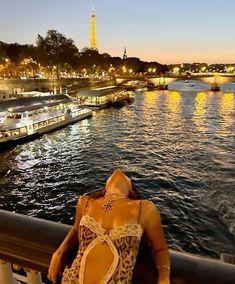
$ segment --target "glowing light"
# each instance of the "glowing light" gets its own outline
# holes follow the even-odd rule
[[[234,66],[226,66],[225,70],[227,73],[231,73],[234,72],[234,68],[235,70]]]
[[[173,74],[178,74],[180,69],[179,67],[174,67],[173,70]]]
[[[192,119],[196,126],[198,130],[198,131],[202,132],[206,131],[206,127],[204,125],[205,116],[206,112],[207,96],[205,92],[198,92],[195,98],[195,108],[193,113],[193,117]]]
[[[231,134],[231,129],[229,129],[233,124],[233,116],[232,118],[234,107],[234,94],[232,93],[224,93],[222,97],[221,96],[220,106],[221,124],[221,126],[220,135],[225,136],[229,134]]]
[[[180,124],[181,108],[181,96],[180,92],[174,91],[170,91],[168,95],[167,106],[168,110],[167,117],[167,124],[173,129],[178,126],[179,122]]]

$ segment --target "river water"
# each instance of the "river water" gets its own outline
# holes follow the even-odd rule
[[[166,237],[170,248],[218,258],[221,252],[235,253],[235,123],[235,98],[233,93],[208,92],[192,93],[184,93],[164,91],[144,92],[137,92],[134,103],[119,109],[113,108],[95,111],[93,117],[44,136],[37,140],[20,145],[10,150],[0,153],[0,208],[42,218],[69,223],[72,223],[76,201],[79,195],[101,187],[107,177],[117,167],[121,168],[130,176],[145,198],[149,198],[159,207]]]

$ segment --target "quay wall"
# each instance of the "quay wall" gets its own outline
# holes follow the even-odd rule
[[[26,80],[12,79],[8,79],[0,80],[0,91],[6,91],[12,93],[18,93],[22,91],[35,91],[33,90],[40,91],[49,91],[54,92],[56,88],[58,93],[60,89],[64,90],[67,89],[69,94],[71,92],[75,92],[79,89],[100,86],[105,86],[109,85],[114,84],[114,80],[102,80],[86,78],[79,78],[77,79],[30,79]]]
[[[52,253],[55,251],[71,227],[67,225],[10,212],[4,210],[0,210],[0,259],[12,263],[16,264],[22,267],[40,271],[46,274]],[[235,277],[235,265],[224,263],[221,261],[172,250],[170,251],[171,261],[171,283],[174,284],[206,284],[210,283],[217,284],[233,284]],[[147,255],[143,253],[138,255],[136,268],[135,271],[133,284],[149,283],[148,284],[156,283],[156,275],[152,266],[150,254]],[[153,257],[152,262],[153,265]]]

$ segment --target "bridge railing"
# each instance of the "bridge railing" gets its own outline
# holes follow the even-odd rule
[[[13,284],[17,283],[17,279],[22,282],[30,284],[38,284],[42,283],[40,272],[47,274],[48,267],[52,253],[53,253],[62,241],[69,230],[70,226],[59,223],[31,217],[2,210],[0,210],[0,284]],[[178,252],[171,250],[171,284],[182,284],[186,283],[195,284],[206,284],[210,283],[217,284],[234,284],[235,274],[235,265],[224,263],[220,261]],[[26,276],[12,274],[12,264],[15,269],[22,267],[25,272]],[[149,259],[145,259],[142,263],[147,263]],[[141,283],[137,281],[133,284]],[[143,268],[140,265],[140,270]],[[146,273],[146,280],[148,276]]]

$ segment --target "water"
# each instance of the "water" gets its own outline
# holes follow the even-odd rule
[[[112,108],[94,112],[93,118],[76,123],[58,131],[45,135],[40,139],[18,146],[11,150],[0,153],[0,208],[43,218],[72,224],[76,201],[79,195],[102,186],[106,178],[116,167],[120,167],[130,176],[145,198],[151,199],[160,209],[165,233],[169,246],[174,249],[215,257],[219,257],[220,253],[225,252],[235,254],[235,161],[235,107],[234,93],[183,93],[163,91],[136,93],[135,102],[120,109]]]

